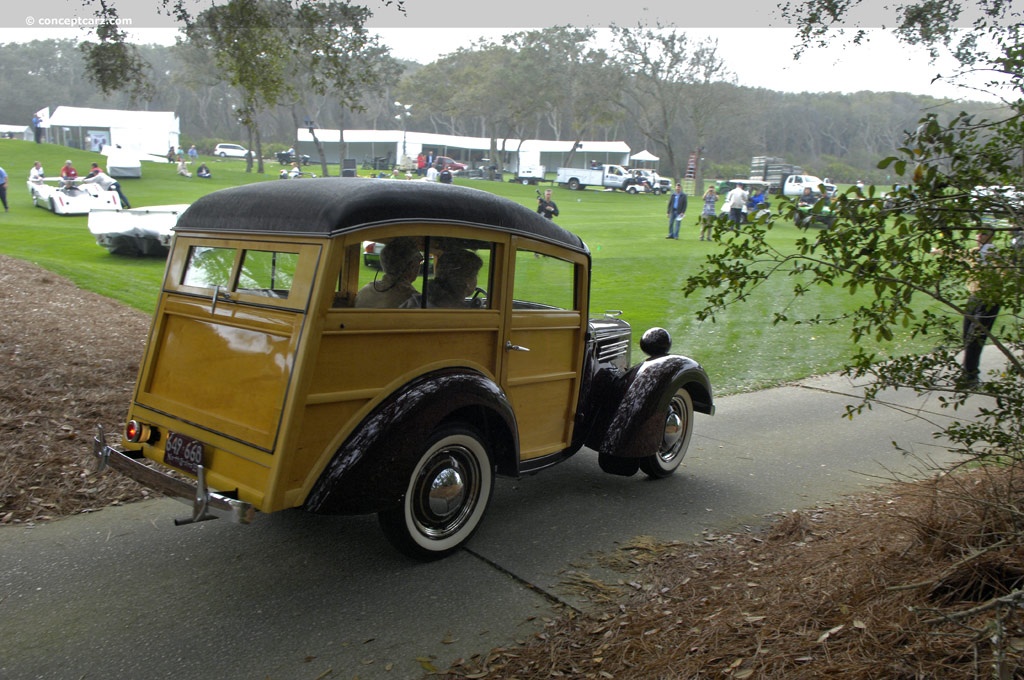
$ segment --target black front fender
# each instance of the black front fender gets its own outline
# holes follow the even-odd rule
[[[619,458],[642,458],[656,453],[664,433],[665,413],[674,394],[680,389],[685,389],[690,393],[695,411],[711,415],[714,411],[710,382],[706,373],[696,361],[680,355],[668,355],[647,360],[633,368],[626,377],[627,387],[621,403],[608,425],[599,450],[601,455]]]
[[[514,474],[519,448],[514,412],[505,394],[499,386],[482,374],[456,369],[446,369],[421,376],[393,393],[372,412],[343,443],[314,486],[304,504],[305,509],[319,513],[364,513],[380,511],[400,502],[416,460],[423,450],[427,439],[436,428],[444,422],[461,420],[478,428],[489,441],[495,464],[502,473]]]

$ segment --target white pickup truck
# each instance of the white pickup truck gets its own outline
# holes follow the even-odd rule
[[[636,191],[636,181],[632,174],[620,165],[610,164],[605,164],[592,169],[564,167],[557,170],[556,183],[572,190],[580,190],[590,186],[598,186],[626,191],[630,191],[631,186]]]
[[[836,194],[836,186],[832,184],[827,184],[817,176],[798,174],[794,174],[786,176],[782,184],[781,193],[785,196],[791,196],[798,197],[803,194],[804,188],[811,188],[812,192],[816,194],[821,193],[820,185],[825,184],[825,189],[830,196]]]

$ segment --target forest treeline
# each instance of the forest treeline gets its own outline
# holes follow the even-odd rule
[[[260,111],[256,117],[263,144],[293,144],[297,121],[311,120],[325,129],[401,129],[485,137],[624,140],[635,152],[645,148],[662,157],[664,175],[681,166],[684,154],[701,148],[706,176],[745,175],[752,155],[780,156],[832,181],[851,182],[860,179],[883,184],[891,178],[875,164],[900,146],[905,131],[913,130],[924,113],[968,111],[998,117],[991,104],[976,102],[950,103],[926,96],[892,92],[824,93],[788,93],[731,84],[726,63],[722,79],[684,79],[668,88],[643,89],[643,64],[632,76],[611,63],[595,65],[592,77],[569,73],[571,84],[550,80],[550,66],[528,58],[531,43],[525,39],[513,49],[485,44],[459,50],[427,65],[395,61],[385,80],[357,94],[358,110],[342,110],[331,93],[304,95],[301,101]],[[50,40],[0,45],[0,90],[8,94],[0,102],[0,124],[27,124],[36,110],[61,106],[173,111],[181,118],[182,143],[209,147],[220,141],[248,143],[247,132],[237,117],[240,95],[186,45],[139,47],[151,67],[152,95],[147,101],[132,102],[126,93],[101,94],[87,77],[84,62],[75,40]],[[547,87],[571,88],[571,101],[541,101],[540,89]],[[660,131],[650,121],[671,107],[686,111]],[[411,104],[406,120],[395,120],[397,100]],[[586,118],[587,109],[602,114]],[[514,114],[488,115],[514,109]]]

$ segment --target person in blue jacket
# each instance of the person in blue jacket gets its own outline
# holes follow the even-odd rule
[[[669,235],[665,238],[678,240],[681,222],[684,214],[687,208],[687,196],[683,191],[680,183],[676,183],[675,191],[671,196],[668,203],[667,212],[669,219]]]

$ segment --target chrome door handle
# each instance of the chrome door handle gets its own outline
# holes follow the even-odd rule
[[[505,346],[506,351],[512,351],[529,352],[531,349],[517,345],[512,344],[508,339]]]

